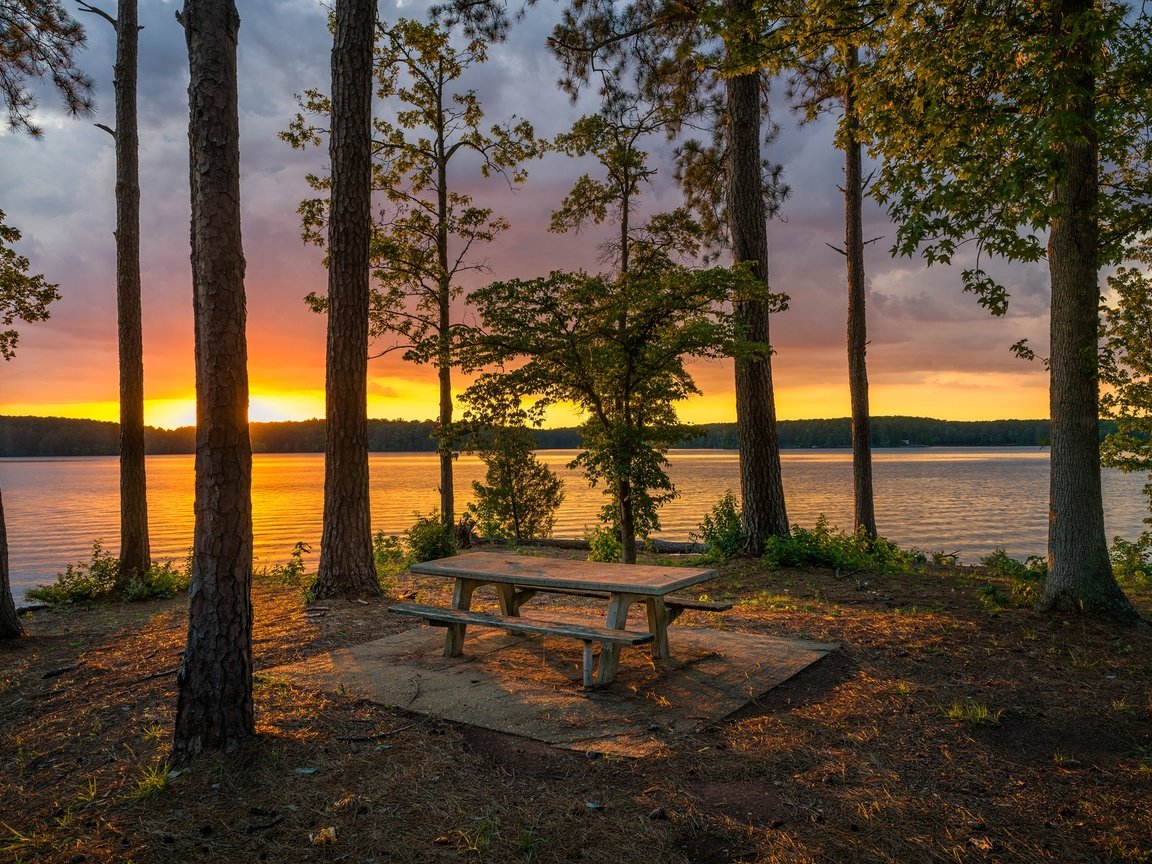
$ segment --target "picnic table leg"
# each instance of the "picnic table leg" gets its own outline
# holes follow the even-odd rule
[[[668,632],[669,614],[663,596],[645,597],[649,631],[653,633],[654,638],[652,644],[652,658],[657,659],[669,657]]]
[[[616,593],[610,595],[606,626],[612,629],[625,630],[629,606],[639,598],[632,595]],[[606,685],[614,680],[618,666],[620,645],[602,644],[597,677],[597,684]]]
[[[469,609],[473,592],[482,583],[476,580],[464,578],[458,578],[453,593],[452,608],[465,611]],[[462,624],[449,624],[446,630],[444,657],[453,657],[461,655],[466,625]]]

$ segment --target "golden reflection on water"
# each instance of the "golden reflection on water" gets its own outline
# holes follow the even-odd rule
[[[1047,526],[1048,452],[1040,449],[991,449],[911,448],[874,451],[874,468],[878,521],[881,532],[895,541],[930,551],[958,551],[971,563],[1000,545],[1016,556],[1043,553]],[[113,456],[71,459],[0,460],[0,486],[3,490],[14,587],[50,580],[67,562],[88,558],[93,540],[100,538],[113,553],[118,545],[118,462]],[[260,564],[284,561],[297,540],[318,547],[322,518],[323,458],[320,454],[256,454],[253,464],[254,549]],[[822,513],[835,525],[849,525],[852,505],[850,453],[845,450],[785,451],[782,460],[790,522],[810,527]],[[428,513],[438,505],[436,454],[427,453],[382,453],[369,456],[374,529],[398,534],[413,522],[414,513]],[[686,540],[725,490],[739,490],[738,457],[734,451],[673,451],[669,472],[681,496],[661,510],[662,539]],[[193,455],[148,457],[151,546],[157,559],[183,559],[191,543],[193,528]],[[579,537],[595,524],[604,499],[600,488],[590,489],[578,472],[566,468],[577,451],[540,451],[539,456],[565,480],[566,499],[556,520],[555,536]],[[1134,537],[1141,529],[1143,476],[1104,472],[1108,533]],[[458,509],[470,499],[472,481],[483,478],[483,466],[476,457],[460,456],[454,477]]]

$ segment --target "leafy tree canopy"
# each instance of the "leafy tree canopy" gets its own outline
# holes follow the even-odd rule
[[[19,334],[11,326],[17,319],[29,323],[47,319],[49,315],[47,308],[52,301],[59,299],[58,286],[47,282],[43,275],[30,275],[28,271],[30,264],[27,258],[18,254],[10,245],[16,243],[21,237],[19,230],[4,223],[5,214],[0,210],[0,326],[6,329],[0,330],[0,356],[5,360],[13,358]]]

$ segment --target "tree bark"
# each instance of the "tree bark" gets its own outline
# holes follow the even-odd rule
[[[236,56],[239,21],[233,0],[185,0],[182,17],[189,52],[191,255],[194,301],[197,408],[193,563],[189,591],[188,641],[179,674],[173,757],[175,764],[184,764],[202,751],[231,751],[255,733],[252,692],[252,609],[250,591],[252,564],[251,457],[247,418],[248,402],[244,260],[241,238]]]
[[[367,409],[367,373],[369,321],[369,246],[371,230],[371,113],[373,56],[376,6],[374,0],[337,0],[335,11],[336,25],[332,53],[332,114],[329,146],[332,180],[329,232],[326,425],[324,509],[320,559],[313,594],[318,599],[336,596],[379,596],[381,592],[374,565],[371,530],[368,461]]]
[[[451,343],[451,278],[449,268],[449,253],[447,169],[449,160],[444,119],[443,88],[437,90],[436,141],[437,175],[437,255],[439,271],[438,290],[438,336],[440,341],[437,361],[439,390],[438,447],[440,466],[441,523],[449,529],[454,525],[454,500],[453,455],[451,428],[453,411],[451,384],[452,348]]]
[[[22,629],[15,608],[10,581],[8,547],[2,497],[0,492],[0,639],[7,639],[16,638],[22,635]]]
[[[121,516],[120,577],[125,579],[132,574],[146,572],[151,566],[149,539],[145,463],[144,424],[144,394],[140,254],[140,194],[138,161],[137,92],[138,17],[136,0],[119,0],[116,20],[117,56],[115,67],[116,216],[117,299],[120,393],[120,512]]]
[[[1051,456],[1048,573],[1040,608],[1047,611],[1088,612],[1128,623],[1140,620],[1138,613],[1117,585],[1111,569],[1103,517],[1099,439],[1098,387],[1099,227],[1097,210],[1099,162],[1095,116],[1096,88],[1094,65],[1099,47],[1090,35],[1084,35],[1066,48],[1052,87],[1054,110],[1076,119],[1076,134],[1068,133],[1060,148],[1053,197],[1057,212],[1049,234],[1048,255],[1051,282],[1050,365]],[[1093,0],[1058,0],[1057,34],[1074,31],[1077,19],[1092,9]]]
[[[621,478],[617,484],[620,512],[621,556],[621,564],[635,564],[637,560],[637,547],[634,506],[631,482],[626,478]]]
[[[768,536],[789,534],[783,488],[770,353],[759,357],[739,359],[735,362],[735,382],[742,502],[742,517],[746,553],[759,557]],[[729,77],[726,82],[730,131],[727,200],[733,256],[736,262],[751,262],[755,275],[768,284],[768,250],[766,216],[762,192],[760,88],[759,72]],[[733,305],[737,330],[742,339],[769,344],[769,302],[760,300],[736,300]],[[746,15],[751,0],[729,0],[729,9]]]
[[[863,194],[862,153],[856,113],[854,87],[856,70],[858,66],[858,48],[851,46],[845,50],[845,80],[843,98],[845,133],[845,251],[848,289],[847,334],[853,463],[854,528],[863,530],[873,537],[877,536],[873,490],[869,398],[866,357],[867,344],[866,297],[862,219]]]

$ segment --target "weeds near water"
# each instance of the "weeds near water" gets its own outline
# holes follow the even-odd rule
[[[954,702],[947,708],[943,709],[944,716],[953,721],[974,725],[986,724],[997,725],[1003,713],[1003,709],[991,709],[985,704],[972,701],[962,703]]]
[[[56,606],[90,602],[122,600],[137,601],[170,597],[187,589],[191,570],[190,563],[182,567],[169,562],[155,563],[146,571],[123,573],[119,558],[104,550],[102,540],[93,541],[91,560],[67,564],[63,573],[58,573],[54,583],[33,588],[27,591],[28,598]]]
[[[1021,605],[1028,605],[1037,601],[1041,595],[1047,574],[1047,561],[1039,556],[1030,556],[1023,561],[1011,558],[1003,548],[998,548],[992,554],[981,559],[981,564],[986,567],[991,576],[1008,580],[1012,597]]]
[[[701,557],[704,562],[719,562],[736,556],[741,553],[745,539],[741,521],[741,512],[734,495],[731,491],[727,491],[704,518],[698,527],[698,531],[689,534],[691,540],[706,544],[707,550]]]
[[[864,571],[878,573],[907,573],[928,559],[916,549],[906,550],[884,537],[873,537],[862,529],[850,534],[831,527],[822,514],[811,531],[795,524],[787,537],[774,536],[767,539],[763,560],[769,567],[786,567],[809,566],[832,568],[850,572]]]

